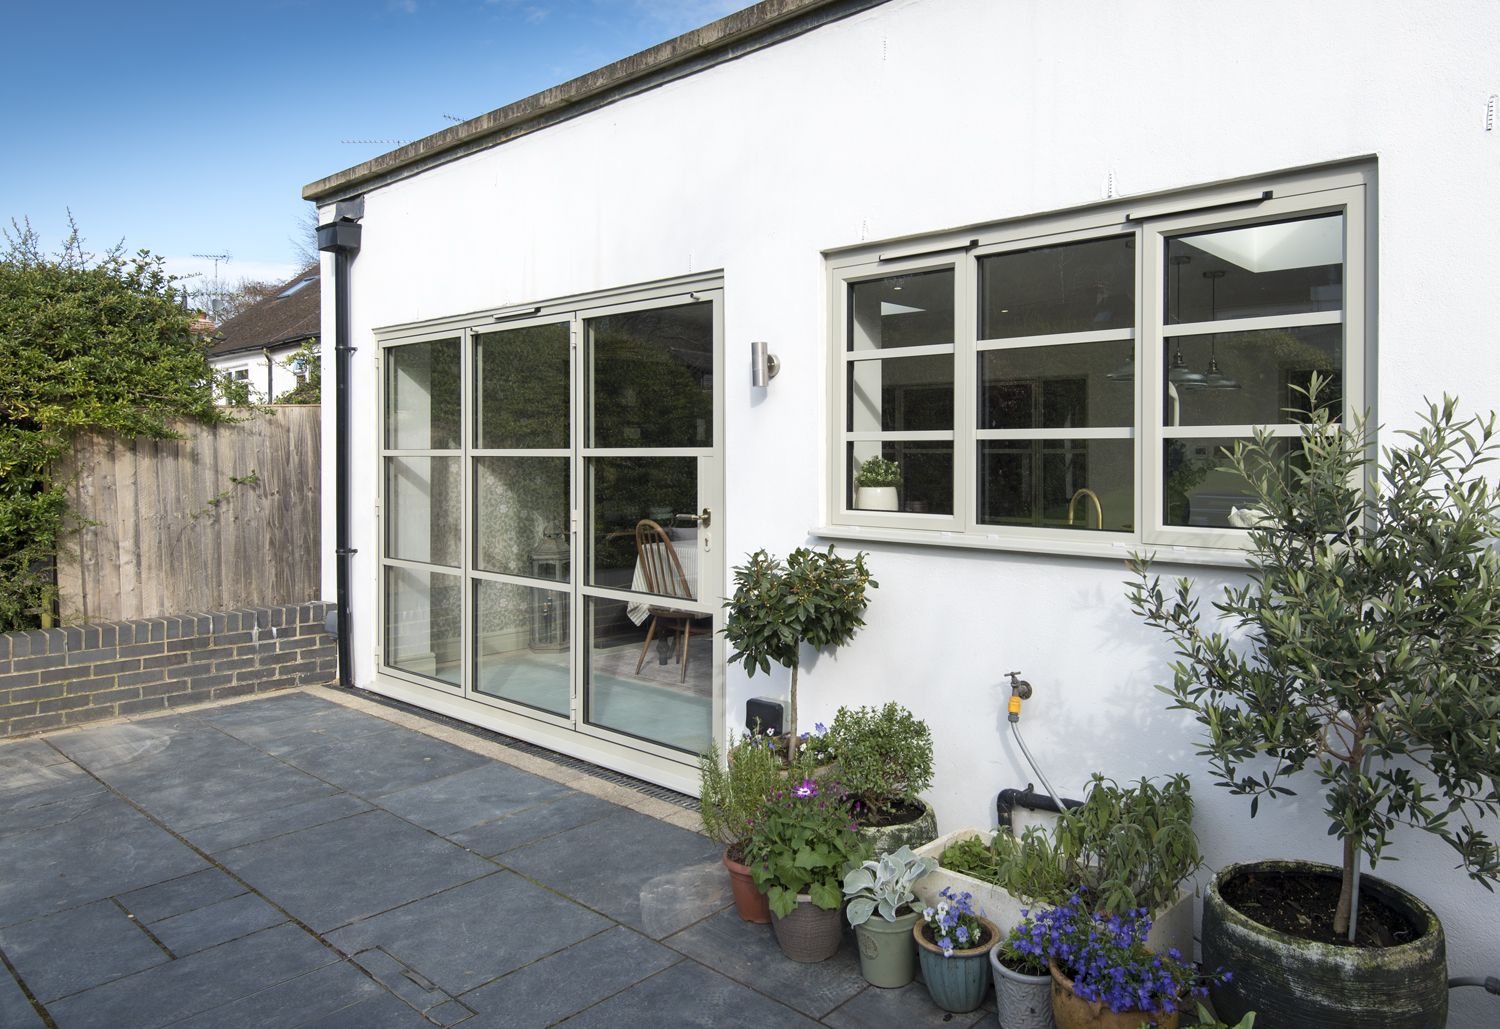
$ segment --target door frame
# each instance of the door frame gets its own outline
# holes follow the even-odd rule
[[[698,792],[697,755],[588,723],[584,703],[586,649],[585,596],[637,598],[642,594],[587,585],[587,527],[591,524],[586,467],[589,456],[661,456],[657,450],[596,449],[585,447],[587,370],[584,324],[588,318],[699,301],[713,302],[713,445],[709,448],[688,448],[698,460],[699,504],[714,509],[706,546],[699,551],[699,599],[682,605],[712,617],[712,697],[710,735],[722,747],[725,741],[725,661],[722,596],[727,576],[725,553],[725,358],[723,273],[710,272],[612,290],[376,328],[376,508],[377,585],[375,603],[375,676],[362,688],[696,796]],[[569,466],[570,470],[570,577],[563,586],[569,595],[569,646],[570,716],[565,718],[475,690],[474,543],[474,336],[488,332],[568,321],[570,336]],[[458,686],[386,665],[386,543],[385,445],[387,392],[385,351],[395,345],[460,338],[463,513],[462,565],[456,572],[462,584],[461,671]],[[501,580],[543,589],[546,581],[506,576]]]

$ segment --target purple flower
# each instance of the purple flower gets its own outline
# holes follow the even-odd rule
[[[805,780],[802,784],[795,789],[795,795],[799,797],[805,798],[817,796],[818,792],[814,783],[810,780]]]

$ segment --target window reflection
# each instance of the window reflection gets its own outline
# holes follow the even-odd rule
[[[462,486],[460,457],[386,457],[387,555],[394,558],[451,566],[460,565],[462,530]]]
[[[949,269],[890,277],[851,284],[849,295],[850,310],[848,350],[855,351],[934,345],[952,345],[954,341],[954,298],[955,272]]]
[[[982,351],[979,358],[979,428],[984,429],[1071,428],[1130,426],[1134,424],[1133,340],[1099,342]]]
[[[1163,442],[1162,520],[1169,525],[1227,528],[1248,528],[1254,525],[1257,495],[1251,483],[1235,470],[1232,459],[1233,450],[1238,443],[1250,444],[1252,440],[1221,437],[1196,439],[1170,438]],[[1271,458],[1290,467],[1301,465],[1302,440],[1295,438],[1275,440],[1271,448]]]
[[[896,463],[901,473],[901,483],[897,488],[897,510],[908,513],[949,515],[953,513],[953,443],[947,440],[935,441],[886,441],[848,442],[846,466],[846,504],[852,510],[858,509],[853,482],[855,472],[862,463],[875,456]]]
[[[1167,323],[1173,324],[1339,310],[1343,307],[1343,215],[1331,215],[1174,237],[1167,241],[1165,307]]]
[[[1232,425],[1300,423],[1306,421],[1309,401],[1303,390],[1308,389],[1314,372],[1327,384],[1319,389],[1318,406],[1331,409],[1336,421],[1342,410],[1342,324],[1272,329],[1246,333],[1218,333],[1199,336],[1169,337],[1164,342],[1164,425]]]
[[[590,319],[587,323],[591,405],[590,446],[630,448],[659,447],[709,447],[713,445],[713,333],[712,304],[705,302]]]
[[[1134,285],[1135,281],[1134,236],[1126,235],[992,255],[980,259],[980,338],[997,339],[1046,334],[1128,328],[1135,325]]]
[[[1135,510],[1133,440],[1094,440],[1015,440],[981,441],[979,445],[979,476],[978,521],[988,524],[1017,525],[1084,530],[1132,531]]]
[[[386,660],[388,664],[414,673],[454,683],[461,681],[460,642],[462,621],[460,579],[455,575],[398,567],[386,567]]]
[[[387,389],[386,446],[391,449],[430,450],[455,450],[460,448],[461,402],[461,376],[459,339],[391,346],[387,351]]]
[[[954,358],[950,354],[919,357],[848,361],[848,427],[850,431],[911,431],[948,430],[953,428],[953,379]]]
[[[474,354],[477,389],[475,408],[475,442],[480,449],[561,448],[569,447],[569,326],[565,323],[517,328],[475,336]]]

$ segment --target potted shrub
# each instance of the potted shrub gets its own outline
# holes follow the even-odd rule
[[[763,819],[755,826],[748,846],[752,872],[757,889],[766,894],[778,942],[785,956],[800,962],[824,961],[837,951],[842,936],[841,905],[841,879],[846,869],[870,858],[869,844],[858,836],[849,811],[849,800],[838,784],[805,779],[799,786],[786,785],[771,797]]]
[[[1031,826],[1017,836],[1007,831],[990,834],[968,833],[943,845],[940,870],[927,881],[928,890],[946,885],[945,876],[960,876],[998,888],[1000,896],[985,901],[1006,930],[1019,919],[1022,906],[1057,907],[1081,891],[1095,910],[1114,915],[1143,907],[1154,920],[1150,945],[1158,949],[1192,945],[1192,899],[1181,886],[1203,866],[1193,828],[1193,805],[1188,778],[1180,773],[1159,786],[1147,778],[1126,787],[1095,773],[1082,805],[1059,816],[1053,827]]]
[[[1000,939],[997,926],[972,908],[970,893],[956,894],[945,888],[936,906],[925,908],[912,933],[919,948],[920,965],[929,994],[936,1006],[953,1013],[965,1013],[978,1009],[991,982],[988,953]]]
[[[898,511],[898,489],[902,481],[899,465],[895,462],[874,456],[858,465],[854,475],[855,499],[854,507],[861,510]]]
[[[930,873],[938,864],[934,859],[916,856],[908,846],[845,872],[843,883],[849,921],[855,928],[859,946],[862,973],[869,983],[880,988],[899,988],[911,982],[916,971],[915,946],[912,930],[920,914],[909,906],[915,898],[913,883]]]
[[[1258,495],[1249,517],[1249,582],[1228,589],[1214,607],[1234,638],[1205,623],[1187,579],[1166,590],[1139,558],[1129,597],[1136,612],[1169,635],[1179,656],[1167,694],[1206,727],[1205,755],[1219,784],[1249,799],[1253,818],[1261,800],[1292,793],[1288,778],[1309,769],[1321,779],[1329,833],[1343,840],[1343,868],[1306,862],[1265,862],[1222,869],[1206,895],[1203,926],[1204,960],[1237,967],[1234,983],[1213,989],[1214,1008],[1232,1021],[1253,1007],[1270,1024],[1441,1026],[1448,1006],[1442,924],[1421,900],[1369,875],[1356,885],[1363,855],[1373,871],[1392,831],[1403,822],[1436,834],[1453,846],[1471,877],[1487,885],[1500,878],[1500,851],[1474,817],[1500,812],[1493,787],[1500,774],[1500,700],[1493,687],[1494,656],[1500,640],[1500,560],[1490,542],[1500,533],[1500,505],[1478,466],[1496,456],[1495,419],[1458,421],[1454,399],[1431,405],[1420,427],[1377,457],[1364,418],[1341,426],[1316,398],[1321,382],[1314,378],[1295,463],[1276,457],[1276,440],[1261,431],[1229,461]]]
[[[1031,930],[1036,921],[1028,914],[989,953],[991,973],[995,985],[998,1023],[1005,1029],[1054,1029],[1051,994],[1052,979],[1046,958],[1023,947],[1031,938]]]
[[[755,825],[763,818],[769,797],[784,785],[780,760],[771,741],[757,734],[744,733],[739,744],[730,749],[726,762],[721,763],[717,743],[712,740],[700,757],[700,809],[704,833],[725,849],[723,862],[729,872],[737,909],[741,919],[762,923],[771,922],[766,896],[756,889],[748,864],[746,850]]]
[[[805,643],[817,649],[845,646],[865,623],[861,617],[868,604],[866,590],[879,587],[866,570],[862,551],[851,560],[837,555],[832,545],[826,553],[800,547],[789,554],[785,564],[762,549],[750,555],[745,565],[734,568],[736,594],[724,604],[729,613],[723,633],[735,649],[728,662],[741,662],[750,678],[759,670],[768,674],[773,661],[791,670],[787,724],[782,726],[789,765],[792,748],[789,741],[797,740],[798,704],[797,686],[801,647]]]
[[[939,835],[933,808],[916,795],[932,785],[932,740],[926,724],[892,701],[879,710],[872,707],[840,708],[828,732],[832,749],[838,754],[841,782],[855,800],[854,813],[863,833],[870,839],[878,856],[905,847],[919,848]]]
[[[1152,922],[1143,909],[1108,915],[1096,911],[1077,893],[1060,906],[1038,913],[1017,944],[1017,948],[1038,958],[1045,957],[1051,974],[1053,1016],[1059,1029],[1136,1029],[1143,1025],[1176,1029],[1181,1011],[1190,994],[1207,995],[1207,983],[1230,979],[1229,973],[1199,974],[1174,947],[1163,955],[1144,946]]]

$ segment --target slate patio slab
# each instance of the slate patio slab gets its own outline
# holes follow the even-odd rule
[[[945,1019],[919,984],[895,991],[874,990],[860,977],[852,933],[831,961],[801,966],[782,957],[770,928],[738,919],[717,847],[695,833],[593,795],[574,765],[560,766],[552,779],[379,718],[382,709],[297,692],[0,744],[0,965],[0,1027],[22,1029],[373,1029],[715,1026],[720,1027],[996,1027],[993,1009]]]

